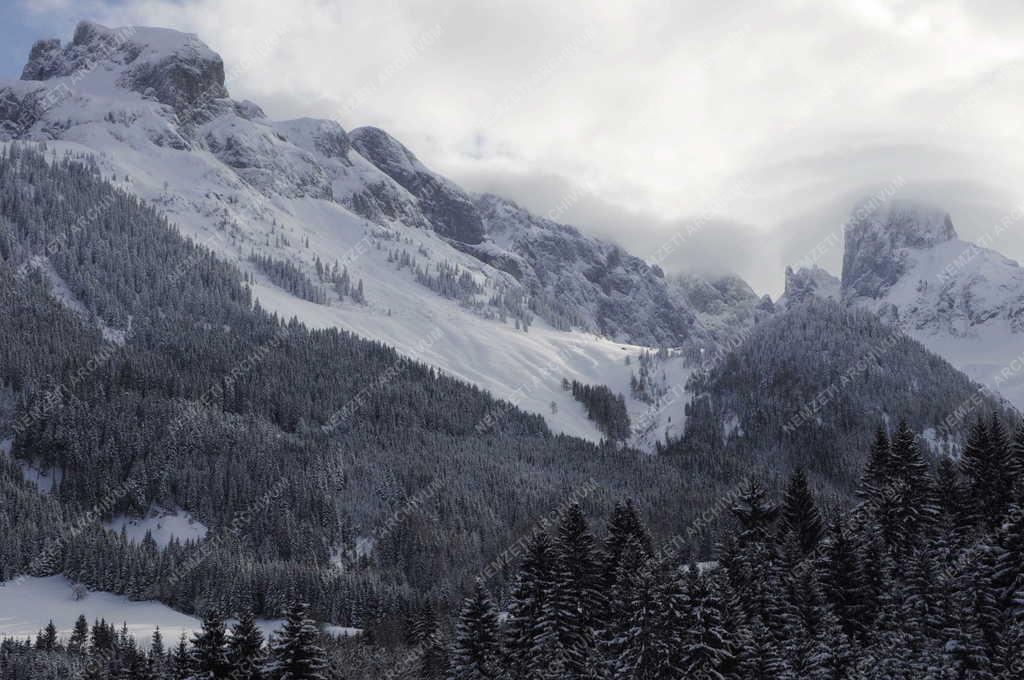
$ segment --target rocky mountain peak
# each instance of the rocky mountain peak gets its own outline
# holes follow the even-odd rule
[[[414,196],[438,233],[462,243],[477,244],[483,240],[484,226],[481,216],[470,196],[452,182],[428,169],[410,150],[387,133],[375,127],[359,127],[349,133],[352,145],[359,153]]]
[[[115,71],[117,85],[153,98],[174,108],[179,114],[191,108],[203,108],[208,101],[229,96],[224,81],[224,66],[221,57],[207,46],[195,35],[167,29],[140,27],[109,28],[93,22],[83,21],[77,25],[71,43],[63,47],[59,39],[40,40],[34,44],[21,76],[22,80],[38,81],[71,76],[82,78],[102,66],[107,71]]]
[[[815,265],[810,267],[805,267],[795,270],[791,267],[786,267],[785,278],[785,291],[783,296],[780,300],[780,304],[787,308],[796,304],[805,303],[812,299],[838,300],[840,296],[841,285],[839,280],[821,267]]]
[[[906,272],[907,249],[923,249],[956,239],[958,235],[947,212],[935,207],[905,200],[898,200],[879,205],[864,201],[854,208],[845,231],[845,247],[842,280],[844,294],[851,297],[878,298]]]

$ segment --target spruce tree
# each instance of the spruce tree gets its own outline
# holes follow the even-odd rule
[[[84,616],[80,614],[75,622],[73,630],[68,640],[68,651],[74,653],[81,653],[85,651],[89,637],[89,627],[87,621]]]
[[[884,428],[880,425],[876,431],[875,438],[870,450],[869,458],[862,475],[859,495],[867,502],[877,506],[881,501],[883,492],[888,484],[892,463],[892,454],[890,441]]]
[[[543,645],[554,644],[564,664],[566,677],[586,677],[595,645],[595,631],[601,627],[600,613],[605,610],[605,600],[601,585],[601,571],[594,540],[579,503],[572,503],[558,529],[554,550],[554,581],[552,595],[545,604],[545,629]]]
[[[35,644],[35,649],[43,651],[54,651],[57,646],[57,632],[54,624],[52,618],[43,630],[38,633]]]
[[[545,644],[546,608],[554,590],[555,555],[546,532],[538,532],[532,536],[518,574],[512,594],[505,638],[505,655],[509,666],[513,673],[525,677],[540,674],[553,660],[554,646]]]
[[[759,542],[764,543],[768,541],[771,527],[778,517],[780,508],[768,500],[768,492],[762,484],[756,479],[751,478],[741,487],[737,501],[731,510],[740,523],[742,531],[739,536],[741,543]]]
[[[434,631],[422,645],[423,650],[420,659],[417,680],[447,680],[450,667],[448,650],[438,633]]]
[[[472,593],[464,599],[456,624],[451,656],[450,680],[489,680],[499,677],[500,663],[500,645],[497,615],[489,594],[481,579],[476,579]]]
[[[623,549],[630,536],[634,537],[641,548],[645,559],[650,557],[653,552],[653,542],[647,529],[639,517],[631,499],[627,499],[625,503],[616,503],[609,518],[607,537],[604,542],[602,560],[602,576],[603,586],[607,589],[614,587],[616,574],[618,573]]]
[[[979,418],[971,430],[967,444],[962,454],[960,465],[967,482],[967,497],[971,523],[984,531],[992,531],[997,527],[1011,502],[1014,483],[1013,462],[1009,438],[998,416],[994,416],[989,425]]]
[[[811,553],[817,545],[823,532],[823,523],[812,493],[810,490],[805,472],[798,468],[792,476],[785,493],[781,513],[781,529],[784,540],[791,540],[804,556]]]
[[[1024,419],[1021,419],[1016,428],[1010,447],[1010,458],[1009,467],[1014,479],[1016,489],[1015,500],[1017,503],[1024,504]]]
[[[253,614],[247,611],[240,615],[237,622],[231,627],[231,634],[227,642],[228,658],[233,670],[234,680],[259,680],[263,677],[262,668],[265,658],[263,647],[264,641],[263,633],[256,624]]]
[[[723,623],[724,604],[710,576],[700,574],[696,564],[690,563],[684,580],[686,609],[684,614],[686,625],[682,638],[682,667],[687,677],[699,677],[711,680],[723,680],[722,671],[732,660],[729,637]]]
[[[159,627],[158,625],[152,634],[149,652],[151,657],[161,658],[165,655],[164,645]]]
[[[624,616],[616,642],[612,678],[647,678],[661,680],[684,677],[684,636],[688,628],[687,613],[689,606],[684,589],[677,574],[663,570],[654,573],[648,570],[636,575],[628,591],[630,598],[624,608]]]
[[[165,669],[167,658],[161,633],[157,625],[152,634],[150,648],[146,657],[146,675],[149,680],[162,680],[166,677]]]
[[[883,503],[884,509],[882,519],[887,540],[897,556],[904,556],[922,540],[927,530],[936,520],[939,512],[933,484],[928,467],[919,449],[916,436],[905,421],[901,421],[893,439],[891,472],[894,482],[890,485]]]
[[[323,650],[318,643],[319,632],[315,624],[307,615],[308,605],[299,602],[295,602],[287,608],[285,622],[279,634],[274,638],[272,646],[269,677],[273,680],[326,680],[327,661]]]
[[[201,630],[194,634],[190,651],[190,671],[195,680],[219,680],[228,678],[233,670],[227,655],[227,641],[224,620],[215,614],[209,614],[203,618]]]
[[[191,675],[191,658],[187,640],[185,633],[183,632],[180,637],[177,646],[171,656],[171,672],[175,680],[184,680]]]
[[[859,636],[865,632],[864,619],[865,604],[862,600],[863,590],[862,585],[859,581],[858,558],[856,546],[844,526],[841,518],[835,518],[830,524],[823,546],[818,566],[820,572],[823,594],[846,635],[850,637]]]

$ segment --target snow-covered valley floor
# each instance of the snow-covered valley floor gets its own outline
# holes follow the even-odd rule
[[[152,601],[131,601],[127,597],[101,592],[89,592],[80,600],[75,599],[72,582],[61,576],[25,577],[0,584],[0,638],[11,637],[17,638],[34,637],[51,619],[63,639],[68,637],[78,616],[83,614],[90,625],[96,620],[103,619],[119,628],[123,622],[142,647],[148,647],[153,632],[158,626],[166,646],[172,646],[183,633],[189,637],[202,626],[199,619],[176,611],[161,603]],[[260,627],[266,636],[280,628],[283,620],[258,620]],[[337,636],[356,634],[359,630],[337,626],[324,626],[324,631]]]

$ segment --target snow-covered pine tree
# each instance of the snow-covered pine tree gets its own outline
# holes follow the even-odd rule
[[[165,680],[167,676],[165,671],[168,660],[159,626],[157,626],[154,631],[151,637],[150,647],[146,655],[146,676],[147,680]]]
[[[599,617],[604,608],[604,593],[601,588],[601,573],[595,541],[579,504],[574,502],[569,507],[557,530],[554,551],[555,557],[554,586],[551,598],[545,604],[545,623],[544,644],[554,644],[565,667],[565,678],[586,677],[595,645],[595,631],[600,625]]]
[[[81,653],[86,651],[89,635],[89,627],[86,619],[83,614],[79,614],[67,644],[68,651],[75,653]]]
[[[827,602],[846,635],[850,637],[861,636],[865,632],[864,617],[865,604],[861,600],[863,593],[862,585],[859,581],[860,574],[857,568],[858,559],[856,546],[846,529],[841,518],[833,518],[823,541],[820,557],[816,565],[819,571],[823,594]]]
[[[224,619],[215,614],[209,614],[203,618],[201,630],[194,634],[189,652],[190,664],[190,677],[194,680],[219,680],[229,678],[232,668],[227,655],[227,640]]]
[[[477,579],[474,584],[473,592],[463,600],[456,625],[452,647],[449,680],[492,680],[499,677],[501,654],[497,615],[490,595],[481,579]]]
[[[286,612],[285,622],[279,634],[273,639],[270,662],[268,664],[268,677],[272,680],[326,680],[327,663],[324,651],[318,644],[319,632],[314,622],[307,615],[308,608],[306,604],[296,601],[289,605]]]
[[[742,543],[758,542],[767,543],[771,527],[778,517],[779,513],[779,507],[768,500],[768,492],[761,482],[752,478],[746,481],[740,489],[736,504],[730,510],[740,523],[742,530],[739,537]]]
[[[439,633],[434,631],[422,645],[422,653],[419,664],[417,680],[447,680],[450,668],[449,652]]]
[[[862,474],[859,495],[867,502],[874,505],[879,505],[881,501],[883,492],[888,483],[892,464],[892,457],[891,444],[884,427],[878,426],[870,451],[868,461]]]
[[[505,635],[505,661],[512,673],[524,677],[539,677],[550,668],[554,661],[555,646],[544,635],[546,623],[545,611],[554,589],[555,554],[549,538],[545,532],[537,532],[531,538],[513,589]]]
[[[1014,481],[1009,438],[998,416],[994,416],[989,425],[979,418],[973,427],[960,459],[960,468],[966,479],[968,493],[967,497],[971,525],[986,532],[994,530],[1001,521],[1011,501]]]
[[[239,617],[237,622],[232,626],[230,636],[227,642],[228,658],[232,667],[232,672],[235,680],[261,680],[263,676],[262,668],[265,660],[264,646],[264,637],[262,632],[255,622],[255,618],[251,612],[244,612]]]
[[[710,680],[723,680],[724,676],[722,672],[732,661],[732,653],[728,632],[724,629],[723,618],[724,603],[716,585],[709,576],[702,574],[696,564],[691,562],[684,577],[685,601],[687,607],[684,613],[686,626],[683,636],[682,665],[686,677],[698,677]]]
[[[916,435],[902,419],[892,442],[892,462],[891,473],[893,480],[886,491],[883,503],[884,511],[882,517],[884,533],[890,546],[898,557],[904,556],[924,539],[927,531],[937,520],[939,511],[933,483],[928,466],[919,449]]]
[[[621,583],[630,582],[628,589],[618,589],[629,598],[622,608],[622,621],[617,628],[618,634],[612,642],[611,677],[616,678],[667,680],[686,677],[684,666],[684,636],[687,631],[689,602],[677,572],[665,570],[646,570],[633,576],[622,574]],[[634,550],[638,547],[635,539],[631,539],[626,551]]]
[[[35,649],[43,651],[54,651],[57,647],[58,641],[56,628],[51,618],[45,628],[38,633],[35,643]]]
[[[170,665],[172,676],[175,680],[184,680],[190,676],[191,660],[186,634],[182,632],[177,645],[171,655],[171,661]]]
[[[802,468],[797,468],[793,474],[785,492],[781,513],[780,527],[784,541],[791,541],[799,550],[802,555],[807,555],[815,549],[823,533],[823,522],[807,480],[806,474]]]
[[[631,499],[627,499],[625,503],[616,502],[607,524],[607,536],[604,542],[602,554],[602,584],[608,593],[615,585],[615,580],[619,571],[623,548],[630,537],[635,538],[641,550],[640,556],[646,561],[653,553],[653,541],[647,528],[640,518]]]

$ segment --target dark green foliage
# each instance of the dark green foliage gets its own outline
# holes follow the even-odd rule
[[[847,497],[857,490],[869,448],[868,424],[882,422],[893,414],[903,414],[910,426],[921,432],[932,427],[954,447],[961,443],[973,413],[1002,412],[1002,407],[946,361],[926,350],[922,345],[885,324],[872,312],[853,310],[839,303],[814,301],[773,316],[755,326],[734,351],[728,352],[710,368],[696,372],[686,387],[696,396],[687,407],[686,434],[668,447],[668,454],[688,458],[705,479],[725,479],[734,484],[754,467],[765,464],[784,475],[802,466],[817,489]],[[724,423],[738,423],[738,427],[723,428]]]
[[[807,477],[803,470],[798,468],[794,473],[785,492],[781,514],[781,527],[784,541],[790,541],[805,555],[811,552],[817,545],[823,532],[823,522],[808,484]]]
[[[281,260],[253,252],[248,260],[253,263],[276,285],[298,297],[317,304],[327,304],[327,299],[326,293],[310,279],[308,275],[297,266],[289,261]]]
[[[193,638],[190,654],[190,669],[193,676],[198,680],[218,680],[227,679],[233,671],[227,648],[227,638],[224,620],[215,616],[208,616],[203,619],[201,631],[197,632]]]
[[[227,643],[227,650],[228,658],[234,670],[236,680],[259,680],[263,679],[262,669],[265,655],[263,650],[264,640],[262,632],[256,624],[252,612],[245,612],[239,616],[238,622],[232,626],[230,636]]]
[[[313,621],[307,617],[308,605],[294,602],[288,609],[284,626],[272,643],[271,657],[268,666],[268,677],[272,680],[325,680],[327,663],[324,651],[318,644],[319,634]]]
[[[617,441],[625,441],[630,436],[630,422],[623,396],[614,394],[607,386],[602,385],[592,386],[573,381],[571,390],[573,397],[584,405],[587,411],[588,418],[596,422],[601,430],[609,439]]]
[[[490,595],[482,582],[477,579],[471,594],[464,600],[456,622],[455,635],[452,646],[450,676],[451,680],[489,680],[499,677],[500,661],[500,644],[497,617]]]

